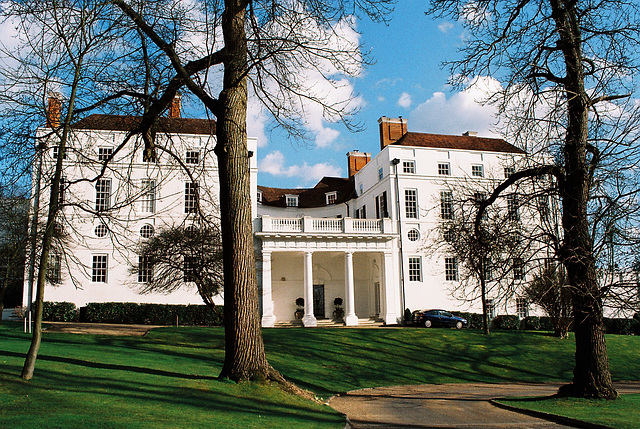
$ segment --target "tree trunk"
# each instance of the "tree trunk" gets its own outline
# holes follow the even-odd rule
[[[215,151],[219,162],[221,225],[223,245],[224,290],[225,358],[220,377],[235,380],[264,380],[280,376],[268,364],[264,347],[259,316],[258,293],[254,254],[250,186],[249,162],[246,127],[247,91],[246,71],[247,67],[247,47],[245,29],[245,19],[246,1],[227,0],[222,25],[227,56],[225,60],[223,89],[219,98],[221,109],[217,116],[217,143]]]
[[[582,43],[579,18],[572,2],[557,0],[551,0],[552,15],[559,33],[558,47],[563,51],[566,67],[564,83],[566,93],[568,120],[564,147],[565,175],[565,185],[562,190],[564,245],[561,256],[567,271],[567,276],[572,289],[572,298],[576,347],[573,383],[562,388],[561,393],[573,396],[614,399],[617,395],[611,380],[603,326],[602,300],[598,285],[587,211],[590,188],[589,166],[586,154],[586,147],[588,135],[588,96],[585,90],[581,47]]]
[[[484,334],[488,335],[490,334],[489,325],[489,321],[487,305],[486,300],[486,284],[484,268],[481,273],[480,284],[481,282],[481,292],[482,308],[483,330]]]

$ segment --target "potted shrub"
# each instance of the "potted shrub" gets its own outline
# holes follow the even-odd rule
[[[304,298],[300,297],[296,299],[295,303],[297,307],[296,311],[295,312],[295,318],[299,320],[303,318],[304,314]]]
[[[344,316],[344,311],[342,307],[343,301],[343,299],[339,297],[335,297],[334,302],[335,309],[333,312],[333,320],[338,321],[342,321]]]

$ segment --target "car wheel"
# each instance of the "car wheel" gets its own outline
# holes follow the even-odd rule
[[[463,327],[463,323],[460,321],[458,321],[455,326],[456,329],[461,329]]]
[[[431,320],[428,320],[428,319],[424,321],[424,325],[426,328],[430,328],[432,325],[432,324]]]

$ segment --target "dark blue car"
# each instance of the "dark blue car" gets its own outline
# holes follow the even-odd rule
[[[428,327],[449,327],[458,329],[467,328],[467,321],[463,318],[455,316],[450,311],[440,310],[417,310],[412,313],[412,321],[414,325]]]

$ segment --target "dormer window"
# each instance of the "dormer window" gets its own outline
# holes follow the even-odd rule
[[[287,195],[285,196],[286,206],[289,207],[298,207],[299,196],[297,195]]]
[[[331,192],[325,193],[326,199],[326,204],[328,205],[335,204],[335,203],[337,199],[337,191],[335,191]]]
[[[257,193],[257,201],[258,203],[262,203],[262,200],[263,194],[261,190],[258,190]]]

